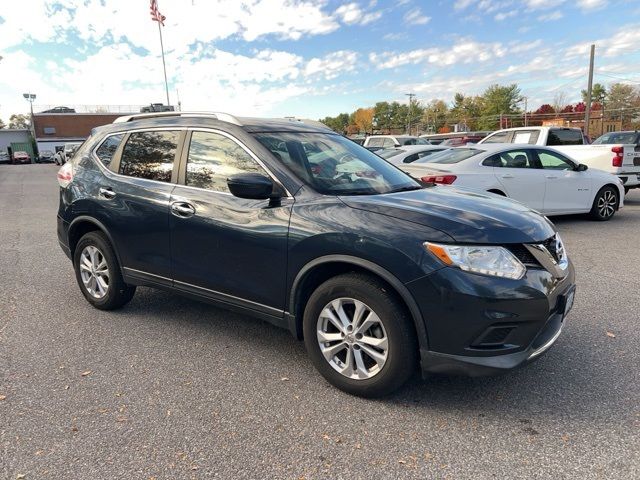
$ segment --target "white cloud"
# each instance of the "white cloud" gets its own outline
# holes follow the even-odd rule
[[[365,25],[373,22],[377,20],[382,16],[382,12],[378,11],[374,12],[365,12],[358,3],[353,2],[353,3],[344,4],[336,9],[335,14],[344,23],[350,25],[356,24],[361,25]],[[374,4],[370,6],[376,6]]]
[[[518,10],[512,10],[510,11],[497,13],[493,18],[497,21],[502,21],[512,17],[514,17],[518,14]]]
[[[404,21],[411,25],[423,25],[428,23],[432,18],[422,13],[421,9],[416,8],[407,12],[404,16]]]
[[[538,16],[538,20],[543,22],[550,21],[555,21],[560,19],[564,17],[563,13],[558,10],[551,13],[545,14]]]
[[[335,78],[341,74],[347,72],[351,72],[355,70],[357,65],[358,53],[351,51],[338,51],[327,55],[322,58],[312,58],[307,64],[304,70],[304,74],[309,77],[322,76],[327,79],[331,79]]]
[[[608,4],[608,0],[578,0],[577,4],[581,9],[586,10],[592,10],[599,9],[604,7]]]

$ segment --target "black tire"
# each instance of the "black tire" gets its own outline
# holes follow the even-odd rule
[[[89,303],[98,309],[105,310],[111,310],[120,308],[130,301],[135,293],[136,287],[125,283],[122,277],[120,266],[112,246],[105,234],[98,231],[93,231],[84,235],[78,242],[75,249],[73,262],[77,281],[81,291]],[[100,298],[96,298],[85,285],[82,278],[80,264],[83,251],[88,247],[95,247],[101,255],[106,263],[106,268],[108,271],[108,287],[105,294]]]
[[[608,221],[613,217],[618,208],[620,199],[619,196],[619,191],[615,188],[611,186],[605,186],[599,190],[595,197],[590,214],[592,219],[599,221]]]
[[[624,189],[625,195],[629,193],[630,189],[629,187],[624,187]]]
[[[387,395],[402,386],[412,375],[417,363],[417,341],[414,327],[404,304],[385,284],[374,277],[363,274],[351,273],[337,276],[320,285],[313,293],[306,304],[303,320],[303,330],[306,349],[314,365],[329,383],[350,394],[371,398]],[[385,333],[388,344],[386,360],[381,368],[369,378],[361,379],[350,378],[337,371],[324,356],[317,338],[318,323],[321,313],[330,302],[342,298],[349,298],[362,302],[378,315]],[[353,344],[352,348],[357,349],[361,348]],[[356,341],[353,334],[350,341]],[[335,344],[345,341],[337,340]],[[371,356],[366,360],[371,361]]]

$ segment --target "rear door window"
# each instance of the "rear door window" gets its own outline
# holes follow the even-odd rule
[[[98,148],[95,152],[96,155],[105,167],[109,167],[110,164],[125,134],[118,134],[116,135],[112,135],[106,138]]]
[[[583,138],[581,130],[571,129],[550,129],[547,141],[547,146],[570,145],[583,145]]]
[[[119,173],[128,176],[170,183],[180,134],[178,131],[149,131],[131,133],[124,147],[120,162]]]
[[[482,162],[482,165],[503,168],[531,168],[529,169],[537,168],[533,154],[530,149],[515,149],[504,152],[501,152],[489,157]]]

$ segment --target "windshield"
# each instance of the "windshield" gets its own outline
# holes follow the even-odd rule
[[[428,145],[429,143],[428,141],[422,138],[410,137],[397,137],[397,140],[400,145]]]
[[[640,138],[637,132],[613,132],[611,133],[607,133],[597,138],[592,144],[635,144],[639,143]]]
[[[333,195],[358,195],[381,194],[422,188],[416,181],[375,154],[345,138],[335,134],[283,132],[254,133],[257,140],[268,149],[280,161],[292,170],[301,180],[310,185],[319,193]]]
[[[416,161],[415,163],[427,163],[450,164],[455,164],[479,154],[484,152],[483,150],[471,148],[454,148],[425,157]]]

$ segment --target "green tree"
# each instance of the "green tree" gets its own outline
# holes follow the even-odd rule
[[[640,91],[632,86],[627,84],[619,83],[613,83],[609,88],[606,99],[606,110],[611,111],[611,117],[615,119],[621,119],[626,128],[630,125],[633,118],[638,115],[632,109],[640,107]]]
[[[447,115],[449,112],[449,108],[443,100],[437,99],[433,99],[423,108],[422,123],[425,131],[432,133],[438,132],[438,130],[446,125]]]
[[[4,129],[6,126],[6,125],[2,119],[0,119],[0,129]]]
[[[342,113],[335,117],[326,117],[320,120],[323,123],[333,130],[340,134],[344,134],[349,123],[349,113]]]
[[[385,101],[381,102],[377,102],[373,109],[374,111],[373,122],[377,130],[387,130],[391,128],[391,106],[388,102]]]
[[[607,97],[607,92],[605,86],[599,83],[595,83],[597,84],[592,85],[592,102],[596,102],[601,103]],[[588,90],[582,90],[581,93],[582,97],[582,101],[586,103],[587,99]]]
[[[30,128],[30,123],[29,116],[24,114],[12,114],[9,119],[9,123],[8,128],[11,129],[26,129]]]
[[[517,84],[513,84],[506,86],[495,84],[488,87],[482,95],[482,116],[478,123],[478,127],[482,129],[494,129],[499,127],[499,119],[501,114],[511,114],[520,113],[518,105],[522,98],[521,92]]]
[[[451,108],[447,123],[452,124],[461,124],[466,125],[469,130],[476,130],[479,128],[480,120],[484,107],[484,99],[479,96],[466,96],[461,93],[455,93],[453,107]]]

